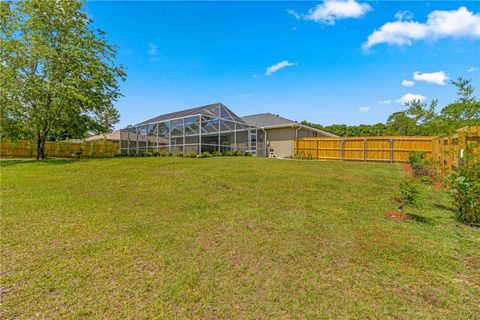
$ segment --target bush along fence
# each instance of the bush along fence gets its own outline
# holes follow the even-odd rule
[[[99,140],[97,141],[85,142],[62,141],[47,141],[45,144],[46,157],[71,158],[96,158],[113,157],[119,153],[119,148],[118,143],[104,140]],[[35,142],[21,140],[17,141],[1,140],[0,143],[0,157],[36,158]]]
[[[443,137],[419,137],[411,136],[373,137],[324,138],[301,138],[295,140],[295,157],[299,159],[340,160],[394,162],[408,162],[410,152],[424,152],[426,160],[430,160],[433,164],[440,175],[444,175],[458,167],[459,161],[463,156],[467,149],[476,156],[480,156],[480,126],[475,127],[467,127],[459,129],[455,135]]]

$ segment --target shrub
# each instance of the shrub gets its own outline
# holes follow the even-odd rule
[[[431,177],[429,176],[421,176],[417,179],[422,183],[428,185],[432,185],[433,183],[433,181]]]
[[[458,220],[468,223],[475,224],[480,224],[480,160],[471,153],[467,151],[461,160],[458,168],[452,172],[447,177],[447,183],[450,189],[449,192],[453,199],[458,212]]]
[[[226,151],[222,154],[225,156],[234,156],[235,155],[233,151]]]
[[[399,185],[398,195],[395,197],[395,201],[399,204],[399,210],[403,212],[403,208],[407,205],[414,205],[418,203],[419,195],[419,190],[417,185],[414,179],[410,178],[406,178],[406,179],[402,181]]]
[[[198,154],[197,152],[189,152],[184,155],[184,156],[188,158],[195,158],[199,155]]]
[[[233,156],[242,156],[242,152],[238,150],[237,150],[233,152]]]
[[[152,153],[154,157],[157,157],[161,154],[157,151],[156,151]]]
[[[175,157],[184,157],[184,153],[182,152],[176,152],[172,155]]]
[[[160,153],[159,151],[159,156],[162,157],[172,157],[173,155],[174,154],[168,151],[161,151]]]
[[[223,154],[222,153],[218,151],[214,151],[212,154],[212,156],[216,157],[223,156]]]
[[[212,157],[212,154],[209,152],[205,151],[201,153],[200,156],[201,158],[205,158]]]
[[[419,151],[412,151],[410,152],[409,153],[408,162],[410,166],[414,169],[423,167],[425,162],[425,152]]]
[[[254,155],[250,152],[246,152],[245,151],[244,156],[248,156],[246,157],[250,156],[250,157]]]
[[[408,162],[411,167],[413,170],[414,175],[417,177],[429,177],[433,178],[435,175],[435,171],[432,167],[431,163],[430,162],[425,160],[425,152],[421,151],[413,151],[409,153],[409,155]]]
[[[145,157],[152,157],[153,155],[153,153],[151,152],[147,152],[149,151],[142,153],[142,156]]]

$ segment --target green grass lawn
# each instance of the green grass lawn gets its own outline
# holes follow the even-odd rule
[[[126,158],[95,160],[54,160],[41,162],[20,160],[1,160],[1,318],[96,318],[100,319],[185,318],[220,319],[322,318],[463,319],[480,319],[480,230],[457,223],[447,197],[442,191],[423,186],[421,206],[406,210],[416,218],[404,222],[388,220],[382,213],[396,209],[391,200],[399,182],[405,175],[399,165],[302,161],[229,157],[202,159],[163,158]]]

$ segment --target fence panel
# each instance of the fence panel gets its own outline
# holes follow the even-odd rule
[[[392,162],[407,162],[409,153],[413,151],[420,151],[425,152],[427,160],[431,160],[441,175],[444,175],[457,167],[460,159],[467,148],[480,158],[480,126],[468,127],[459,129],[455,135],[443,137],[413,136],[369,137],[325,138],[301,138],[296,140],[295,149],[296,154],[315,159],[334,160],[373,161]]]
[[[295,153],[316,159],[333,160],[372,161],[391,162],[407,162],[409,151],[424,151],[429,159],[431,159],[432,147],[432,137],[411,137],[395,136],[393,137],[359,137],[337,138],[301,138],[296,140],[295,147]]]
[[[458,167],[460,159],[468,148],[480,161],[480,126],[476,126],[472,127],[465,127],[458,130],[456,134],[449,136],[437,137],[432,140],[432,159],[437,168],[437,171],[443,176]]]
[[[47,157],[72,158],[79,155],[81,158],[92,157],[112,157],[119,152],[119,147],[117,143],[104,140],[98,140],[100,141],[82,142],[58,141],[45,141],[45,152]],[[18,141],[0,140],[0,157],[36,158],[36,147],[34,142],[22,140]]]

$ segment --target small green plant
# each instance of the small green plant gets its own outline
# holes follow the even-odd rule
[[[209,152],[205,151],[201,153],[200,156],[202,158],[207,158],[212,157],[212,154]]]
[[[242,156],[242,152],[238,150],[236,150],[233,152],[233,156]]]
[[[411,178],[407,178],[399,184],[399,188],[397,196],[396,195],[395,200],[399,205],[399,211],[403,211],[404,207],[408,205],[415,205],[418,203],[419,197],[420,192],[415,180]]]
[[[154,155],[152,154],[154,153],[147,151],[142,154],[144,157],[151,157]]]
[[[303,159],[303,155],[300,153],[295,153],[294,158],[297,159]]]
[[[420,176],[418,179],[420,182],[426,185],[433,185],[433,181],[434,182],[430,176]]]
[[[433,178],[435,176],[435,172],[433,168],[431,163],[425,159],[426,155],[425,152],[421,151],[413,151],[409,153],[409,155],[408,162],[411,167],[413,170],[414,175],[417,177],[429,177]]]
[[[224,155],[222,153],[218,151],[214,151],[212,154],[213,157],[220,157]]]
[[[458,212],[458,220],[472,224],[480,224],[480,159],[476,158],[475,155],[468,150],[466,150],[464,157],[460,162],[459,167],[447,176],[447,183],[449,188],[449,192],[453,199]]]
[[[229,150],[230,151],[226,151],[222,154],[225,156],[234,156],[235,155],[234,152]]]
[[[308,153],[308,155],[306,157],[307,160],[313,160],[313,157],[311,153]]]
[[[408,163],[413,169],[420,168],[424,166],[425,158],[425,152],[419,151],[411,151],[413,152],[409,152]]]
[[[244,156],[250,157],[254,155],[250,152],[246,152],[245,151]]]
[[[161,151],[160,153],[159,151],[159,156],[162,157],[172,157],[173,155],[173,153],[168,151]]]
[[[184,153],[182,152],[176,152],[172,155],[175,157],[184,157]]]
[[[188,158],[197,158],[198,154],[197,152],[186,152],[184,156]]]

